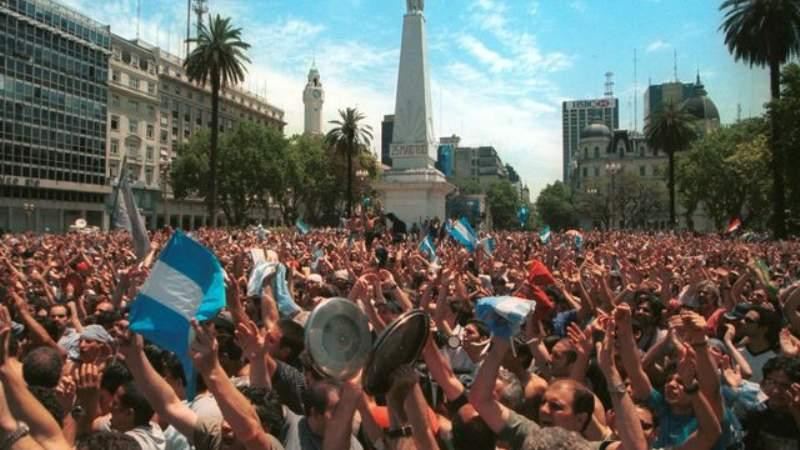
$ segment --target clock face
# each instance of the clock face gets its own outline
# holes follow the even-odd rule
[[[313,97],[318,99],[320,98],[322,94],[321,90],[317,89],[314,89],[312,92]]]

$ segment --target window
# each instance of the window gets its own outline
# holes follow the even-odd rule
[[[132,111],[137,112],[139,111],[139,103],[136,101],[130,100],[129,102],[129,106]]]
[[[582,171],[583,173],[583,177],[587,177],[588,175],[588,168],[584,167]]]
[[[595,146],[594,149],[594,158],[599,158],[599,147]]]
[[[168,127],[168,119],[167,115],[162,112],[162,114],[160,120],[161,127],[165,127],[164,128]]]
[[[119,116],[113,115],[111,117],[110,126],[112,131],[118,131],[119,129]]]
[[[111,161],[109,166],[110,172],[110,176],[115,179],[118,175],[119,171],[118,162],[116,161]]]
[[[112,81],[116,82],[120,82],[120,74],[118,71],[114,70],[112,70],[111,73],[112,77]]]
[[[146,151],[146,157],[147,161],[152,161],[154,156],[154,147],[152,146],[147,146]]]
[[[166,130],[161,130],[160,135],[160,140],[162,143],[166,143],[168,140],[168,131]]]
[[[596,177],[600,176],[600,172],[598,167],[595,167],[594,170],[594,176]]]
[[[114,139],[113,138],[110,142],[110,154],[113,156],[117,156],[119,151],[119,144],[118,140]]]
[[[112,106],[115,107],[119,107],[120,105],[120,100],[119,96],[115,95],[112,95]]]
[[[156,84],[153,82],[148,82],[147,84],[148,90],[148,94],[151,95],[155,95],[156,93]]]
[[[153,169],[149,167],[145,168],[145,181],[147,185],[151,185],[153,182]]]
[[[150,105],[148,105],[148,115],[151,117],[155,117],[156,111],[154,106]]]
[[[177,127],[173,127],[172,130],[172,134],[173,138],[177,136],[178,132],[178,128]]]
[[[640,168],[639,172],[640,176],[646,176],[646,167],[644,166],[640,166]]]
[[[137,134],[138,132],[138,120],[133,119],[129,119],[129,132],[132,134]]]
[[[133,77],[129,77],[129,86],[134,89],[138,90],[139,88],[139,81],[137,78]]]
[[[588,159],[588,147],[587,147],[585,148],[584,149],[584,159]]]
[[[147,124],[146,127],[146,136],[148,140],[153,140],[154,138],[154,126],[151,124]]]

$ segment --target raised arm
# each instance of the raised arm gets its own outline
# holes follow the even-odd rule
[[[209,327],[201,325],[193,319],[192,324],[196,337],[191,347],[191,356],[196,367],[203,378],[208,389],[214,396],[226,421],[231,427],[238,441],[243,444],[246,449],[272,449],[269,438],[262,427],[258,416],[253,406],[241,392],[235,387],[218,360],[218,344]]]
[[[497,434],[503,430],[509,417],[509,411],[495,399],[494,394],[495,384],[502,360],[510,345],[509,340],[493,337],[490,351],[483,363],[474,382],[469,396],[469,400],[489,427]]]
[[[638,400],[643,400],[648,399],[653,389],[652,385],[646,373],[643,368],[642,363],[637,352],[637,347],[632,328],[630,307],[626,304],[622,304],[617,306],[614,314],[618,340],[619,338],[620,355],[626,372],[631,380],[634,396]]]
[[[353,422],[354,415],[363,394],[361,386],[361,373],[359,372],[355,377],[345,382],[342,387],[340,400],[336,407],[335,411],[331,418],[326,425],[323,440],[323,450],[334,450],[349,449],[351,445]]]
[[[717,418],[721,420],[723,411],[723,401],[720,389],[720,379],[714,359],[710,353],[705,332],[706,328],[706,323],[701,315],[694,313],[683,313],[681,317],[684,321],[687,331],[687,337],[689,344],[696,354],[697,378],[701,391],[712,406]]]
[[[173,389],[156,371],[147,359],[143,350],[143,340],[141,336],[130,333],[120,339],[119,351],[125,357],[125,361],[136,383],[137,387],[160,418],[164,420],[191,441],[193,439],[194,429],[198,418],[197,414],[181,401]]]

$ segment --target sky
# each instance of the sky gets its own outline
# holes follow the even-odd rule
[[[708,92],[720,111],[722,124],[735,122],[739,104],[742,117],[760,115],[769,96],[767,71],[733,61],[718,30],[722,17],[718,0],[425,0],[434,125],[437,136],[460,135],[464,146],[494,145],[503,161],[514,166],[535,197],[542,188],[561,177],[562,140],[561,109],[562,101],[603,97],[606,72],[614,72],[614,95],[620,99],[620,127],[642,129],[643,94],[649,82],[655,84],[675,79],[693,81],[698,70]],[[287,135],[303,131],[302,94],[309,68],[315,60],[326,94],[324,121],[336,119],[339,108],[356,107],[365,113],[375,133],[373,151],[380,153],[380,121],[394,110],[403,16],[407,7],[405,0],[207,0],[211,13],[232,17],[234,24],[242,28],[244,40],[250,43],[248,77],[242,86],[267,96],[269,101],[286,111]],[[111,27],[113,33],[132,39],[139,33],[141,39],[183,56],[186,31],[186,0],[60,0],[79,11]],[[634,83],[634,51],[637,55],[638,82]],[[634,99],[637,104],[638,118],[634,120]]]

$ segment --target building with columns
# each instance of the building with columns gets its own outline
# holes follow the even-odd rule
[[[313,64],[308,75],[308,81],[303,93],[303,101],[305,108],[304,134],[314,134],[319,135],[323,133],[322,123],[323,107],[325,96],[324,89],[320,80],[320,73]]]

